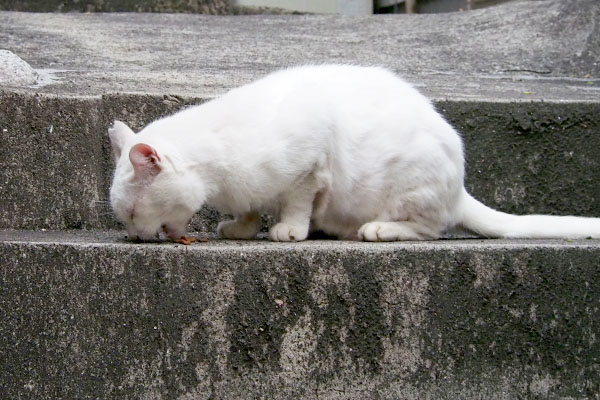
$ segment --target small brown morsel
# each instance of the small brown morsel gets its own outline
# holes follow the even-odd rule
[[[198,241],[199,240],[195,238],[190,236],[182,236],[182,237],[174,241],[177,243],[185,245],[189,245],[194,242]]]

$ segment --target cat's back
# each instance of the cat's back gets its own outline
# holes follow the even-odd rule
[[[405,81],[385,68],[347,65],[312,65],[289,68],[272,73],[256,81],[231,91],[221,99],[228,109],[246,110],[245,115],[249,118],[259,117],[266,121],[281,113],[305,114],[315,118],[334,119],[359,117],[363,118],[369,115],[378,115],[392,108],[398,117],[431,119],[436,114],[429,100]]]
[[[410,115],[432,109],[428,100],[409,84],[390,71],[383,68],[346,65],[310,65],[289,68],[277,71],[257,80],[232,90],[208,103],[181,112],[174,118],[166,118],[191,126],[198,126],[198,120],[205,126],[218,126],[225,122],[233,124],[255,124],[269,121],[287,109],[296,114],[300,111],[314,116],[321,113],[331,116],[340,113],[352,115],[362,115],[390,107],[405,111]]]
[[[317,143],[327,139],[322,133],[329,132],[337,143],[329,142],[336,146],[347,146],[352,143],[366,140],[364,136],[368,134],[368,140],[379,143],[404,141],[418,130],[425,130],[437,137],[439,132],[445,136],[444,122],[427,99],[409,84],[390,71],[383,68],[346,65],[313,65],[289,68],[274,72],[262,78],[232,90],[216,99],[151,124],[146,130],[154,132],[161,136],[168,131],[170,135],[179,135],[182,139],[202,137],[218,137],[231,143],[247,145],[249,141],[278,143],[282,146],[287,142],[311,140]],[[402,131],[392,127],[403,127]]]
[[[262,92],[271,96],[278,93],[284,96],[291,93],[314,91],[323,94],[333,93],[334,94],[363,92],[367,95],[372,94],[381,94],[386,91],[405,92],[411,95],[422,97],[412,86],[387,69],[379,67],[370,67],[347,65],[309,65],[284,69],[270,74],[263,78],[243,87],[237,90],[257,93]],[[317,96],[314,100],[318,100]]]

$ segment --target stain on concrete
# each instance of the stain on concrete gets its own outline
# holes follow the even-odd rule
[[[42,96],[21,96],[17,94],[0,93],[0,124],[3,128],[1,134],[4,145],[0,149],[1,162],[0,185],[2,200],[0,207],[0,220],[3,226],[10,226],[14,228],[79,229],[97,226],[98,220],[94,202],[97,198],[103,174],[102,166],[98,163],[102,158],[102,140],[95,132],[100,117],[98,101],[94,100],[59,99]]]
[[[489,206],[506,212],[518,214],[542,214],[600,216],[599,202],[600,188],[596,183],[600,168],[596,150],[600,145],[600,139],[596,133],[600,124],[595,104],[552,104],[532,102],[493,105],[489,103],[454,103],[442,102],[437,105],[450,121],[462,134],[465,142],[466,164],[466,187],[473,195]]]
[[[229,365],[235,369],[270,368],[278,370],[280,356],[279,349],[287,328],[295,325],[298,319],[303,316],[303,304],[307,304],[308,276],[308,271],[302,258],[285,257],[274,262],[280,267],[272,270],[267,282],[263,273],[264,266],[259,265],[261,260],[248,260],[245,268],[239,270],[234,278],[235,284],[235,301],[228,309],[226,320],[229,326],[235,326],[230,335],[231,347],[229,351]],[[282,306],[278,304],[277,299],[283,302]]]
[[[555,383],[552,392],[561,396],[593,396],[600,387],[597,378],[599,370],[600,346],[592,340],[593,332],[600,328],[598,321],[590,321],[586,315],[588,309],[600,309],[598,258],[592,254],[578,255],[577,266],[566,249],[559,257],[540,251],[521,251],[491,263],[489,254],[455,253],[452,266],[430,277],[431,284],[439,289],[431,296],[427,338],[423,356],[433,364],[451,366],[457,375],[487,370],[492,367],[502,369],[520,358],[523,363],[523,374],[537,369],[545,378],[535,377],[529,382],[531,395],[540,395],[540,391],[549,390],[557,376],[568,377],[579,389],[560,388]],[[496,268],[493,279],[486,279],[487,285],[476,284],[482,279],[481,269],[490,267]],[[462,298],[460,306],[452,305],[453,298]],[[432,358],[427,353],[436,354]]]
[[[410,244],[309,243],[295,244],[220,242],[187,247],[168,244],[135,245],[111,240],[92,241],[89,234],[79,233],[88,239],[78,242],[2,242],[0,249],[0,309],[6,317],[0,328],[0,351],[6,355],[0,362],[0,379],[9,397],[223,398],[271,397],[390,398],[506,398],[544,396],[593,397],[599,388],[600,345],[597,339],[600,304],[599,247],[582,242],[539,246],[532,242],[465,241]],[[320,291],[314,286],[324,282],[326,286]]]

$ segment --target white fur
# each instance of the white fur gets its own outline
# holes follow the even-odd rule
[[[223,238],[252,239],[260,229],[260,212],[272,213],[279,221],[270,229],[270,239],[278,241],[304,240],[311,230],[321,230],[339,237],[375,241],[437,239],[446,230],[459,225],[487,237],[600,237],[600,219],[570,217],[514,216],[492,210],[471,197],[463,187],[464,167],[462,142],[458,134],[434,109],[428,100],[408,84],[385,69],[334,65],[300,67],[277,72],[257,81],[233,90],[217,99],[154,122],[135,135],[124,123],[116,121],[109,133],[117,163],[110,195],[115,214],[125,223],[131,238],[150,239],[164,229],[172,239],[184,235],[187,222],[204,203],[236,218],[219,224],[218,231]]]

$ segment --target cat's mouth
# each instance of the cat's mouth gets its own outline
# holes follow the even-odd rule
[[[162,224],[159,229],[155,232],[148,231],[144,232],[128,230],[128,239],[134,242],[157,242],[165,239],[165,237],[171,240],[176,240],[180,238],[185,235],[185,230],[178,228],[172,226],[168,224]]]
[[[152,242],[156,242],[160,241],[160,235],[157,231],[154,235],[150,234],[136,234],[128,233],[128,239],[134,242],[139,243]]]
[[[153,233],[149,232],[134,232],[128,231],[128,239],[134,242],[140,243],[147,242],[157,242],[161,240],[161,233],[165,233],[166,235],[170,237],[167,230],[165,225],[163,225],[160,230]]]

